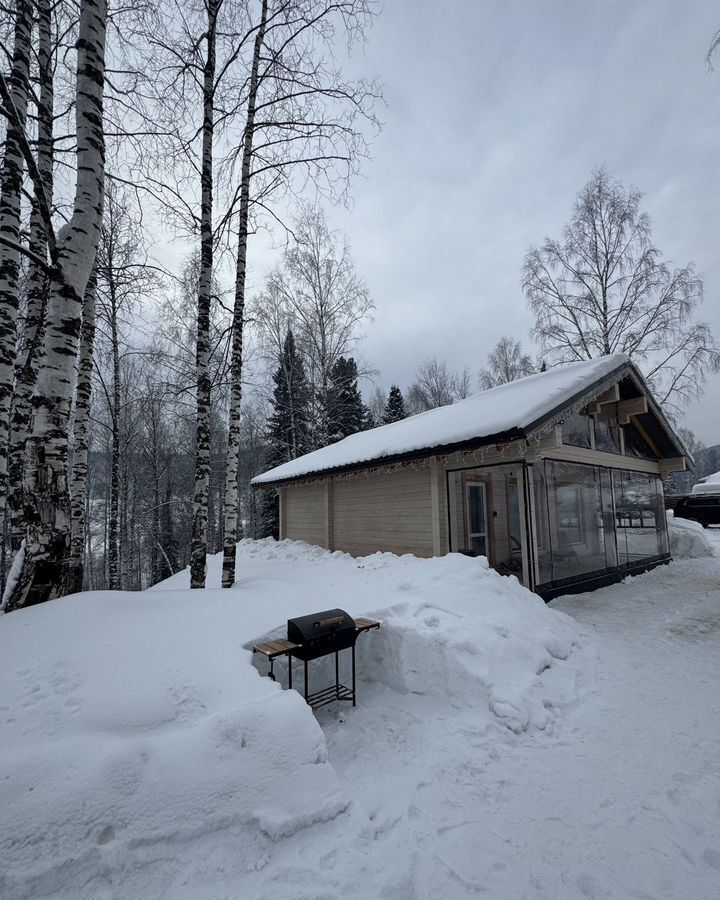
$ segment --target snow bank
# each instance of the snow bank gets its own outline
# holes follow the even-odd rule
[[[300,696],[263,677],[253,665],[248,647],[261,636],[284,634],[287,617],[336,606],[382,619],[382,629],[359,638],[360,704],[368,715],[383,689],[430,696],[445,708],[469,710],[478,733],[493,725],[516,732],[546,728],[560,705],[575,698],[575,670],[555,663],[568,657],[579,639],[571,619],[551,609],[512,578],[499,577],[483,560],[456,555],[428,560],[380,554],[358,560],[296,542],[242,541],[238,548],[238,581],[234,590],[188,591],[186,571],[143,594],[93,591],[0,617],[0,657],[3,661],[3,694],[0,703],[0,742],[5,760],[0,788],[0,896],[96,897],[108,883],[129,883],[151,861],[177,859],[189,843],[225,831],[237,847],[234,865],[242,872],[266,866],[278,841],[309,825],[336,818],[331,827],[349,830],[358,813],[329,763],[322,729]],[[209,559],[210,585],[219,583],[220,557]]]
[[[0,789],[0,897],[32,897],[63,888],[81,884],[121,861],[124,868],[138,866],[143,846],[182,842],[219,829],[239,829],[238,854],[254,867],[266,844],[311,823],[335,816],[348,805],[327,757],[322,731],[298,694],[282,690],[251,667],[242,601],[237,593],[168,591],[149,594],[98,592],[76,595],[0,618],[0,658],[3,662],[3,686],[0,715],[3,778]]]
[[[673,516],[672,511],[668,511],[668,526],[671,556],[676,559],[714,556],[714,551],[701,524],[684,518]]]

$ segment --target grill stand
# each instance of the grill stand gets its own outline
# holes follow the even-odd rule
[[[335,684],[309,694],[309,683],[308,660],[303,660],[304,699],[313,710],[337,701],[351,701],[353,706],[356,707],[356,665],[355,642],[351,646],[351,687],[342,684],[339,679],[339,651],[335,650]],[[260,652],[268,658],[270,668],[267,676],[275,682],[274,661],[280,656],[287,656],[288,664],[288,690],[293,688],[293,665],[294,651],[302,651],[302,645],[283,640],[276,640],[252,646],[253,652]],[[379,622],[367,619],[356,619],[356,639],[362,632],[381,627]]]
[[[356,662],[355,647],[354,643],[351,647],[352,665],[352,687],[350,688],[341,683],[339,677],[339,651],[335,651],[335,683],[325,688],[309,694],[308,660],[303,660],[304,666],[304,699],[313,710],[336,701],[352,701],[352,706],[356,707]],[[293,655],[291,651],[288,655],[288,688],[292,689],[292,665]]]

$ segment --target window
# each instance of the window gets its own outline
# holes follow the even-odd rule
[[[583,539],[583,520],[581,495],[579,487],[572,485],[562,485],[556,488],[556,504],[557,526],[564,534],[565,539],[571,543],[581,543]]]
[[[636,426],[632,424],[623,426],[625,451],[626,455],[643,459],[656,460],[657,456],[652,449],[642,434]]]
[[[615,499],[618,559],[620,565],[630,565],[641,560],[658,556],[665,552],[665,538],[666,522],[660,482],[656,476],[643,473],[619,470],[612,473]]]
[[[576,413],[566,417],[562,425],[562,440],[564,444],[572,446],[591,449],[591,434],[592,422],[589,416],[580,413]]]
[[[619,454],[621,450],[620,428],[615,418],[609,418],[604,415],[594,416],[594,425],[595,447],[597,450]]]
[[[485,484],[481,482],[467,482],[466,487],[466,493],[468,524],[468,547],[473,553],[483,556],[487,556],[487,505]]]
[[[603,570],[608,566],[605,542],[605,520],[599,467],[579,464],[547,460],[545,464],[550,546],[550,563],[553,581]]]

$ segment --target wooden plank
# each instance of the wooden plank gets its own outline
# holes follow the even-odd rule
[[[360,617],[355,619],[356,631],[362,631],[369,630],[375,628],[380,628],[380,622],[378,621]]]
[[[617,413],[619,425],[628,424],[631,416],[636,416],[648,412],[647,398],[644,396],[621,401],[617,404]]]
[[[288,653],[300,645],[286,640],[276,640],[253,645],[253,652],[257,652],[271,658]]]

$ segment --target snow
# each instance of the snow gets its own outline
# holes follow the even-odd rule
[[[633,366],[626,354],[615,354],[590,360],[567,364],[481,392],[451,405],[438,408],[380,427],[351,435],[343,440],[305,455],[253,478],[252,484],[262,484],[423,450],[491,437],[518,429],[524,431],[576,395],[588,390],[600,380]]]
[[[578,633],[568,618],[553,612],[514,579],[501,578],[482,561],[460,556],[429,560],[380,554],[360,560],[295,542],[241,542],[238,548],[239,581],[234,590],[189,591],[187,570],[145,593],[97,592],[78,594],[0,618],[0,657],[3,661],[3,699],[0,705],[0,742],[4,756],[0,798],[0,896],[97,897],[108,885],[121,886],[119,896],[177,896],[157,858],[176,860],[185,846],[233,846],[233,866],[249,872],[269,866],[275,844],[313,825],[345,816],[339,831],[358,837],[371,823],[366,813],[350,809],[354,796],[329,764],[322,728],[297,692],[283,690],[253,667],[249,646],[259,637],[285,634],[287,617],[336,606],[338,595],[353,614],[380,617],[383,629],[360,638],[360,670],[394,693],[428,697],[459,710],[472,705],[478,729],[493,723],[504,731],[517,733],[551,727],[557,703],[573,695],[574,671],[568,666],[566,682],[547,690],[543,673],[571,655]],[[219,557],[209,559],[211,576],[219,584]],[[361,690],[361,701],[378,708],[370,690]],[[194,889],[188,896],[217,896]]]
[[[713,547],[706,535],[705,530],[700,523],[680,517],[675,517],[671,511],[667,512],[671,556],[675,559],[698,558],[714,555]]]
[[[149,592],[80,595],[0,617],[0,650],[5,667],[0,722],[5,777],[0,780],[0,895],[6,900],[30,897],[195,900],[222,898],[321,900],[462,900],[480,895],[506,900],[715,899],[720,881],[720,787],[717,670],[720,653],[720,556],[680,560],[591,594],[558,598],[550,607],[478,561],[461,556],[424,560],[380,554],[360,560],[295,543],[241,542],[235,590],[188,592],[185,572]],[[297,695],[259,676],[244,646],[255,636],[283,633],[285,616],[335,606],[382,619],[382,628],[358,639],[359,706],[331,706],[314,716]],[[210,583],[219,583],[219,559],[210,558]],[[720,547],[720,530],[708,529],[708,540]]]
[[[716,472],[701,479],[699,483],[695,484],[692,489],[692,494],[720,494],[720,472]]]

